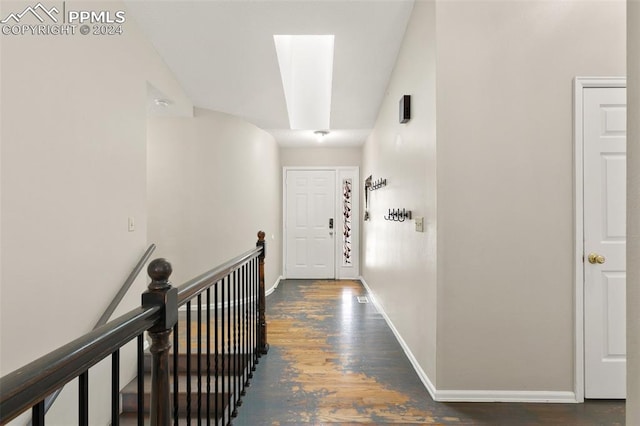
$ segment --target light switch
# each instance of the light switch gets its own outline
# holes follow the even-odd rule
[[[415,220],[415,228],[416,232],[424,232],[424,218],[422,217],[416,217]]]
[[[134,232],[135,230],[135,221],[134,217],[129,217],[128,220],[128,231],[130,232]]]

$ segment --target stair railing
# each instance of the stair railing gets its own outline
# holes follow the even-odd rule
[[[138,261],[116,295],[93,328],[94,330],[102,325],[106,324],[109,319],[126,294],[144,266],[145,265],[156,248],[156,244],[151,244]],[[59,388],[45,399],[44,410],[44,414],[47,413],[64,388]],[[29,425],[33,424],[30,421]]]
[[[151,426],[177,424],[182,413],[186,413],[188,425],[193,413],[199,418],[214,419],[214,424],[229,424],[237,409],[260,356],[268,352],[265,313],[264,259],[266,251],[264,234],[261,230],[255,248],[175,288],[169,280],[172,270],[170,263],[163,259],[156,259],[149,264],[148,271],[151,281],[147,291],[143,293],[141,306],[99,327],[93,331],[30,363],[0,379],[0,424],[5,424],[31,408],[33,425],[45,425],[45,399],[47,395],[78,377],[78,425],[88,425],[89,368],[111,355],[112,360],[111,425],[118,425],[121,412],[119,373],[120,347],[137,338],[138,353],[137,404],[137,421],[139,425],[145,424],[144,371],[144,331],[148,332],[151,342],[150,352],[152,357],[149,420]],[[182,359],[179,350],[181,345],[186,348],[187,394],[184,403],[179,398],[177,371]],[[192,308],[197,314],[196,369],[192,365]],[[169,362],[173,356],[173,400],[171,396]],[[193,393],[191,380],[195,372],[197,390]],[[180,337],[183,328],[186,334],[186,342],[182,345]],[[225,374],[232,369],[236,374],[232,377]],[[170,352],[172,331],[174,351]],[[203,309],[206,317],[206,324],[202,322]],[[187,317],[184,323],[177,321],[183,316]],[[186,310],[183,315],[178,309],[183,306]],[[202,335],[203,324],[207,335]],[[198,398],[194,405],[192,396]],[[201,304],[204,295],[206,305]]]
[[[186,401],[180,401],[178,388],[180,380],[178,368],[173,368],[173,418],[176,425],[180,414],[184,412],[188,425],[193,413],[197,419],[208,418],[223,419],[223,425],[236,416],[247,386],[260,356],[268,351],[266,336],[264,271],[265,249],[265,233],[260,231],[255,249],[183,284],[178,290],[178,308],[185,308],[185,328],[176,323],[173,330],[173,366],[179,366],[181,354],[185,362]],[[197,324],[194,349],[191,344],[185,343],[183,355],[179,351],[181,331],[185,334],[185,342],[193,342],[193,324]],[[192,365],[192,360],[195,355],[196,365]],[[194,310],[197,319],[191,318]],[[211,395],[218,395],[212,402]],[[197,378],[193,384],[193,377]]]

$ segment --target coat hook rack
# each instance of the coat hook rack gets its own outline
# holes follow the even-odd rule
[[[384,219],[390,221],[394,221],[403,222],[407,219],[411,219],[411,211],[403,208],[402,210],[398,209],[389,209],[388,214],[388,216],[384,216]]]
[[[374,182],[371,175],[366,178],[364,186],[365,198],[365,207],[364,220],[366,221],[370,220],[370,215],[368,210],[369,204],[369,192],[380,188],[387,185],[386,179],[379,178]]]
[[[382,178],[380,178],[375,181],[371,182],[371,186],[369,188],[370,191],[376,190],[381,188],[387,185],[387,180]]]

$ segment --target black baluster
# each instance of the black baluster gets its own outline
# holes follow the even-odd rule
[[[119,390],[119,372],[120,352],[118,348],[112,355],[112,369],[111,376],[112,374],[111,401],[111,426],[119,426],[120,405]]]
[[[178,426],[179,422],[179,367],[179,354],[180,350],[179,341],[179,324],[174,325],[173,346],[173,364],[172,368],[173,382],[173,422],[174,426]]]
[[[237,407],[239,404],[238,381],[238,328],[237,323],[238,301],[238,270],[236,269],[233,273],[233,338],[233,358],[234,372],[232,377],[233,383],[233,396],[234,400],[232,416],[237,418]]]
[[[144,364],[145,360],[144,355],[144,334],[142,334],[137,337],[137,422],[138,426],[144,426],[144,375],[145,377]]]
[[[81,426],[88,426],[88,403],[89,405],[88,396],[89,387],[88,382],[88,371],[86,371],[78,377],[79,381],[79,399],[78,403],[79,409],[79,417],[78,424]]]
[[[248,384],[248,372],[247,368],[248,362],[247,356],[248,348],[248,332],[247,328],[248,322],[247,307],[248,309],[247,301],[247,289],[248,275],[249,263],[247,263],[243,265],[242,294],[242,317],[243,321],[242,328],[243,337],[242,342],[243,342],[242,349],[242,362],[243,382],[242,395],[246,395],[246,387]]]
[[[207,307],[206,314],[206,370],[207,378],[206,393],[207,397],[206,404],[206,411],[207,425],[210,425],[211,421],[211,408],[210,404],[211,394],[211,305],[211,286],[206,291],[206,303]]]
[[[214,369],[215,375],[214,392],[215,396],[214,411],[214,416],[217,425],[220,412],[219,408],[219,379],[220,375],[219,354],[220,341],[219,330],[219,315],[220,315],[218,307],[219,295],[219,290],[222,286],[220,281],[216,283],[214,295],[214,340],[215,344],[214,349]]]
[[[32,407],[32,426],[45,426],[45,402],[46,401],[42,400]]]
[[[227,307],[226,304],[226,287],[228,279],[228,276],[221,281],[221,298],[222,308],[220,313],[221,317],[220,325],[221,327],[221,338],[220,342],[221,346],[221,353],[220,360],[221,368],[219,373],[221,380],[220,394],[218,398],[221,400],[220,415],[223,420],[226,414],[225,395],[227,394],[226,381],[226,335],[226,320],[225,316]]]
[[[185,377],[186,383],[186,419],[187,425],[191,425],[191,340],[192,336],[191,325],[191,301],[188,301],[186,305],[186,319],[185,323],[186,329],[186,373]]]
[[[252,307],[253,315],[252,321],[253,333],[253,362],[252,371],[256,371],[256,366],[259,362],[258,355],[258,329],[259,325],[258,310],[258,286],[259,262],[257,257],[254,261],[253,286],[252,285],[253,299]]]
[[[226,302],[227,308],[227,350],[229,365],[228,388],[227,396],[228,414],[228,418],[229,422],[231,421],[233,405],[231,400],[232,396],[232,384],[233,380],[231,378],[232,358],[232,350],[231,343],[232,345],[231,330],[231,277],[230,274],[227,278],[227,298]]]
[[[201,307],[202,299],[201,294],[198,294],[197,299],[198,306],[197,315],[197,327],[198,325],[197,334],[197,394],[197,422],[198,426],[202,425],[201,424],[202,414],[202,364],[201,360],[202,354],[202,311]]]

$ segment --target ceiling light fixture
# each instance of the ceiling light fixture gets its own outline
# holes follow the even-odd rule
[[[162,107],[168,107],[171,103],[171,101],[167,99],[161,99],[159,98],[154,100],[155,105]]]
[[[314,133],[316,136],[318,142],[322,142],[324,140],[325,136],[329,134],[329,131],[325,130],[316,130],[318,131],[314,131]]]

